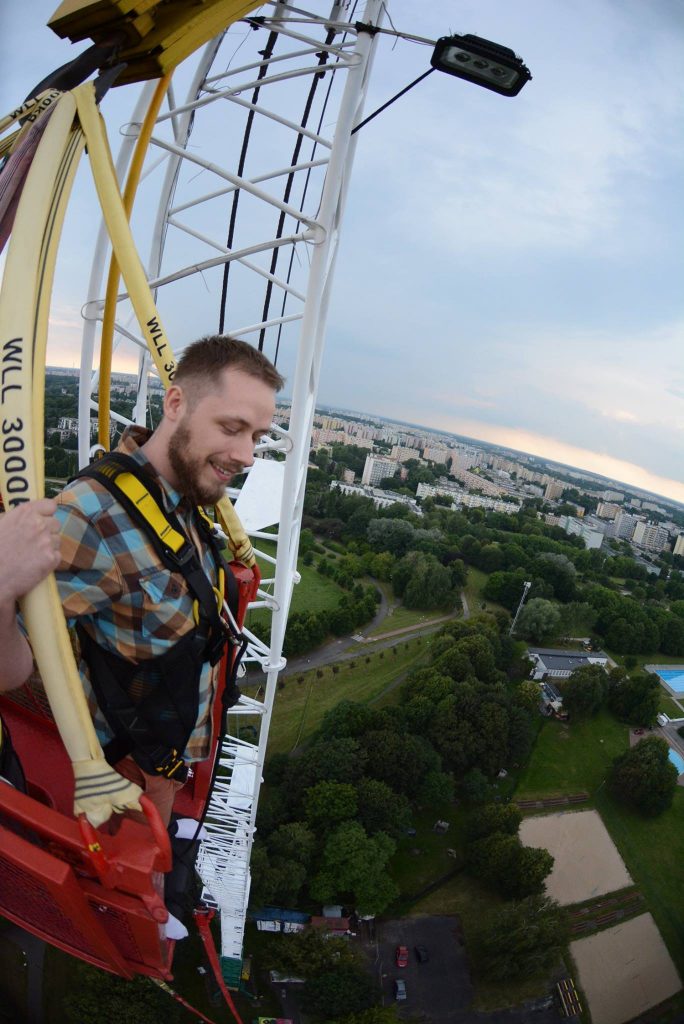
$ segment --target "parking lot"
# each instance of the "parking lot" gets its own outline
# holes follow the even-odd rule
[[[359,936],[381,989],[384,1005],[396,1004],[400,1018],[439,1024],[558,1024],[560,1018],[555,1006],[531,1013],[529,1007],[483,1013],[469,1009],[473,994],[459,920],[454,916],[417,916],[378,922],[374,936],[360,932]],[[407,946],[409,955],[407,968],[397,968],[395,955],[397,946]],[[397,1003],[395,999],[395,979],[404,979],[407,999]],[[429,960],[419,964],[415,952],[415,946],[425,946]]]
[[[395,1001],[394,980],[402,977],[406,985],[407,999],[397,1005],[401,1017],[417,1017],[422,1011],[433,1024],[446,1024],[456,1020],[454,1013],[467,1007],[472,1000],[472,988],[469,977],[458,918],[421,916],[392,921],[385,921],[378,925],[377,946],[378,957],[377,968],[385,1006]],[[396,948],[401,945],[407,946],[409,953],[408,967],[401,969],[396,966],[395,957]],[[427,948],[429,960],[419,964],[415,953],[416,945]]]

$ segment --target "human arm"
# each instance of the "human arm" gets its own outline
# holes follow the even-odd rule
[[[33,662],[30,646],[18,627],[16,617],[16,602],[33,588],[59,565],[59,526],[54,516],[57,504],[51,499],[41,499],[19,505],[0,517],[0,652],[0,691],[20,686],[30,675]]]

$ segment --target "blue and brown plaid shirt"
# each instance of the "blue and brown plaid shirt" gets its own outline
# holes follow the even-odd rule
[[[61,563],[56,573],[60,596],[69,626],[77,620],[99,645],[135,662],[162,655],[194,626],[193,601],[183,577],[166,569],[148,540],[109,491],[95,479],[81,478],[67,485],[58,498],[57,516],[61,527]],[[213,557],[193,526],[191,505],[156,472],[140,448],[150,435],[143,427],[129,427],[117,447],[149,471],[161,488],[166,512],[174,512],[199,551],[204,569],[214,586],[217,582]],[[211,735],[211,710],[218,670],[205,663],[200,677],[198,719],[184,754],[187,761],[203,760],[209,755]],[[81,661],[79,670],[100,743],[106,744],[113,735],[97,706],[85,662]]]

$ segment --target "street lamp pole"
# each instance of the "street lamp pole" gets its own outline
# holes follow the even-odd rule
[[[509,636],[513,635],[517,621],[532,583],[525,580],[523,588],[523,592],[514,617],[509,630]]]

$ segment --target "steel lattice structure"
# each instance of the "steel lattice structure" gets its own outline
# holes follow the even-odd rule
[[[274,487],[280,488],[279,511],[249,532],[261,561],[274,569],[263,581],[254,606],[270,613],[269,642],[250,632],[246,661],[265,672],[265,683],[233,707],[222,748],[219,778],[210,802],[198,865],[206,903],[221,910],[223,968],[228,980],[238,977],[250,883],[249,861],[269,728],[293,586],[298,580],[297,555],[310,441],[336,257],[355,147],[354,125],[360,122],[384,3],[370,0],[364,5],[334,3],[327,17],[287,2],[273,2],[204,47],[190,71],[182,66],[175,75],[156,123],[133,218],[134,234],[148,240],[147,275],[167,323],[200,291],[214,318],[203,333],[221,331],[257,344],[272,358],[292,364],[289,426],[277,426],[257,447],[270,466],[267,480],[257,471],[248,481],[253,503],[271,501]],[[98,238],[85,305],[79,404],[81,465],[88,461],[91,411],[95,410],[93,359],[104,308],[103,285],[109,250],[104,228]],[[127,296],[121,294],[116,306],[115,339],[127,338],[140,346],[135,423],[146,423],[150,361],[144,341],[132,326]],[[152,84],[143,87],[130,122],[125,127],[116,166],[122,181],[154,89]],[[221,297],[219,303],[206,297],[205,287]],[[249,722],[249,742],[239,731]],[[148,222],[137,223],[142,205]],[[200,332],[185,333],[188,342]],[[210,187],[200,192],[197,180]],[[267,538],[270,550],[259,548]]]

